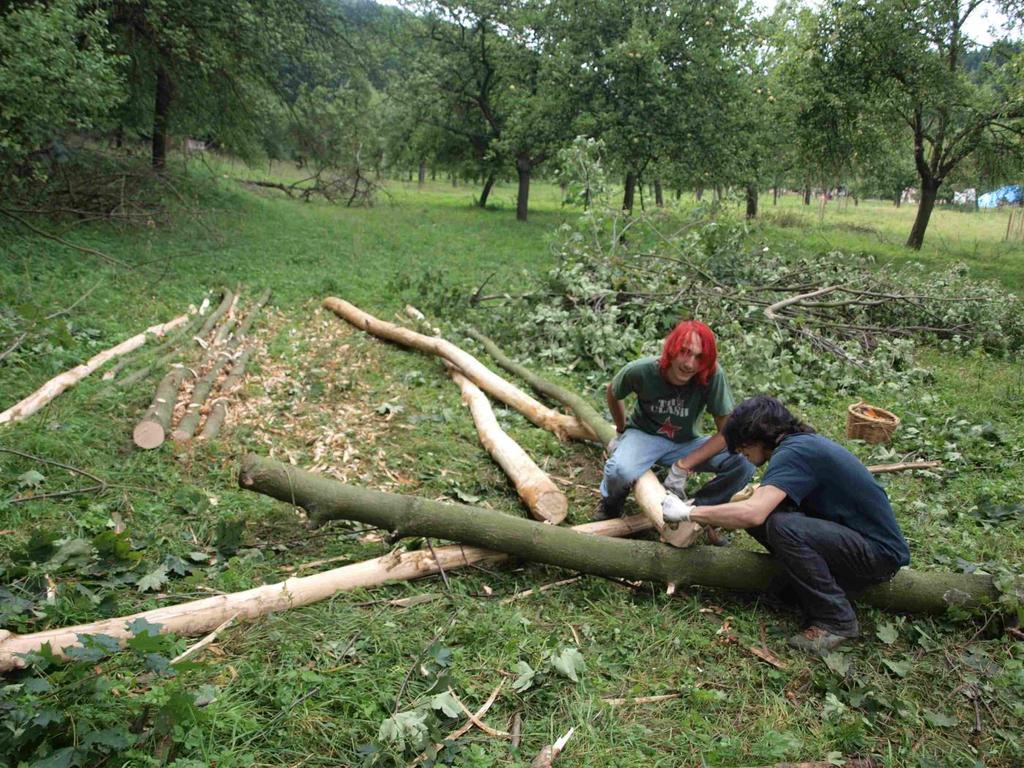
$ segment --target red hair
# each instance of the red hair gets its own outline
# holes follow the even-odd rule
[[[689,342],[692,335],[696,334],[702,345],[702,353],[698,370],[695,377],[699,386],[706,386],[709,380],[715,371],[717,362],[717,349],[715,335],[707,325],[699,321],[693,320],[684,320],[679,322],[671,332],[665,338],[661,357],[659,363],[659,369],[664,377],[673,359],[680,354],[685,344]]]

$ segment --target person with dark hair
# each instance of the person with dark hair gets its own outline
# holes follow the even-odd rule
[[[682,508],[680,514],[666,514],[666,522],[689,521],[731,529],[747,529],[782,565],[787,585],[794,592],[810,622],[805,630],[789,638],[790,646],[820,655],[859,634],[859,625],[849,597],[869,586],[890,580],[900,568],[911,562],[908,548],[885,492],[854,454],[818,433],[795,417],[775,398],[761,395],[745,401],[734,410],[722,433],[730,452],[741,454],[755,465],[768,465],[760,484],[751,497],[740,502]]]
[[[696,500],[702,504],[718,504],[729,500],[733,494],[742,489],[753,475],[754,467],[741,456],[729,453],[721,433],[735,404],[725,374],[717,363],[717,348],[714,334],[708,326],[694,319],[679,322],[665,339],[660,357],[647,357],[629,363],[616,373],[606,390],[607,403],[619,436],[611,445],[600,488],[601,501],[594,518],[603,519],[622,515],[625,500],[632,486],[641,475],[657,463],[670,468],[665,488],[685,500],[688,475],[699,472],[714,473],[714,477],[696,492]],[[718,432],[710,437],[699,435],[698,422],[706,410],[714,417]],[[627,422],[623,400],[631,394],[637,397],[636,405]]]

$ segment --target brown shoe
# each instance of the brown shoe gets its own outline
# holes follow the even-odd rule
[[[855,636],[841,635],[814,625],[790,637],[787,642],[790,647],[809,653],[822,656],[831,651],[847,640]]]

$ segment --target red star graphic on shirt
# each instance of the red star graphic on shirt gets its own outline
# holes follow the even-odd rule
[[[667,417],[658,430],[658,434],[663,434],[671,440],[674,440],[675,434],[679,431],[680,427],[673,425],[668,417]]]

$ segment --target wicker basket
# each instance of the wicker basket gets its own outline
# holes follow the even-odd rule
[[[862,401],[848,406],[847,415],[846,434],[848,438],[863,440],[871,444],[888,443],[900,422],[899,417],[889,411],[873,406]]]

